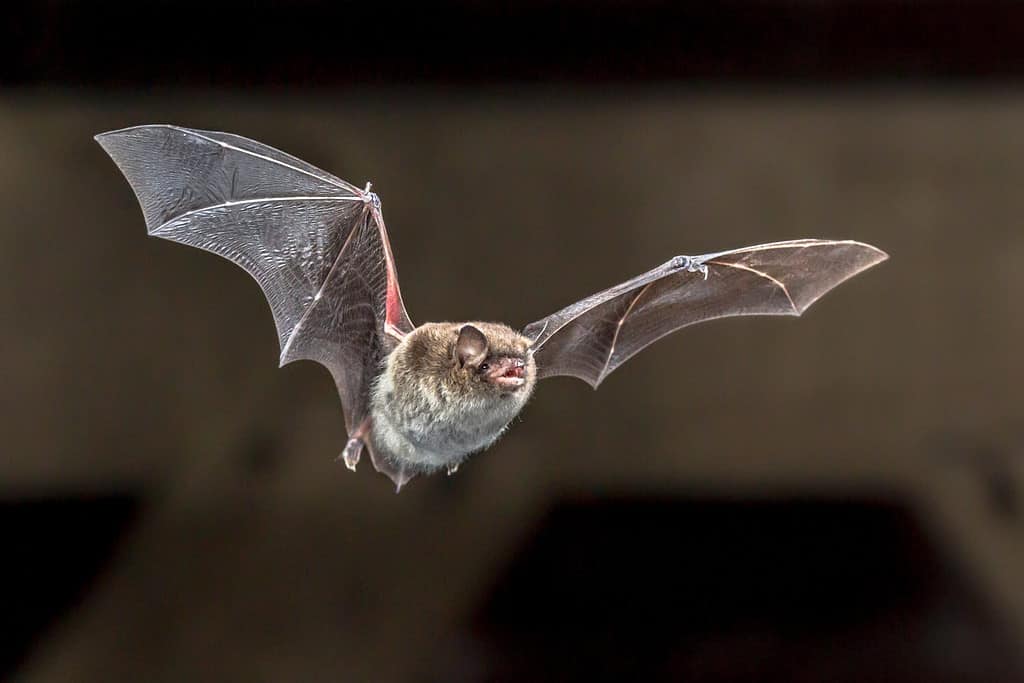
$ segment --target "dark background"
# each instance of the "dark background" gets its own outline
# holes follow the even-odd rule
[[[0,239],[4,456],[0,461],[0,677],[26,680],[434,680],[1024,681],[1024,532],[1019,495],[1024,469],[1021,295],[1024,291],[1024,92],[1024,6],[1013,2],[526,2],[433,5],[359,3],[15,3],[5,8],[0,47]],[[693,328],[649,348],[594,391],[568,378],[545,383],[507,438],[452,476],[415,480],[400,496],[365,464],[355,476],[332,461],[346,438],[328,373],[312,363],[278,369],[270,311],[247,275],[224,260],[146,237],[128,185],[90,137],[103,130],[156,121],[229,131],[282,148],[355,183],[372,180],[382,199],[413,320],[496,318],[518,326],[676,255],[799,237],[857,238],[883,247],[893,258],[824,298],[803,319],[736,319]]]

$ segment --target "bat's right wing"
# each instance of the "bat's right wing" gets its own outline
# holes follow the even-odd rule
[[[564,375],[577,377],[596,388],[612,371],[642,349],[666,335],[685,326],[722,317],[748,315],[800,315],[821,296],[850,277],[888,258],[886,254],[873,246],[853,241],[805,239],[766,244],[693,257],[679,256],[650,271],[624,283],[588,297],[526,327],[522,333],[531,339],[539,378]]]
[[[165,125],[146,125],[101,134],[95,137],[125,175],[141,205],[149,234],[211,251],[238,264],[258,282],[272,309],[281,348],[280,365],[299,359],[315,360],[328,368],[338,387],[350,439],[344,453],[347,464],[353,468],[369,433],[369,390],[385,356],[412,327],[402,301],[395,267],[377,197],[367,187],[364,191],[291,155],[241,136]],[[402,476],[371,451],[376,468],[394,478]]]

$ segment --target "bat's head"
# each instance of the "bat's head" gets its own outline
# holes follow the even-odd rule
[[[529,351],[529,340],[505,325],[494,323],[469,323],[459,326],[452,350],[451,358],[456,372],[471,391],[491,394],[496,393],[507,395],[532,390],[536,374],[534,362]]]

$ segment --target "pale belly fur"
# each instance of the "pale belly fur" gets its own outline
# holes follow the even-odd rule
[[[447,467],[456,466],[473,453],[487,448],[501,436],[510,422],[523,408],[530,396],[530,388],[507,394],[497,394],[476,399],[453,395],[439,383],[422,383],[417,387],[402,388],[394,383],[390,367],[380,376],[371,393],[372,444],[378,454],[424,473]]]

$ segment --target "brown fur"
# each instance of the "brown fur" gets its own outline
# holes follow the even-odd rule
[[[470,454],[485,448],[495,441],[526,403],[535,385],[536,368],[528,352],[529,340],[507,326],[497,323],[445,323],[426,323],[410,333],[388,357],[387,366],[373,389],[371,397],[372,440],[375,450],[396,465],[415,473],[456,466]],[[526,360],[524,386],[512,390],[504,389],[483,378],[476,365],[460,363],[455,347],[461,328],[467,324],[474,325],[487,338],[488,352],[482,363],[491,358],[514,357]]]

